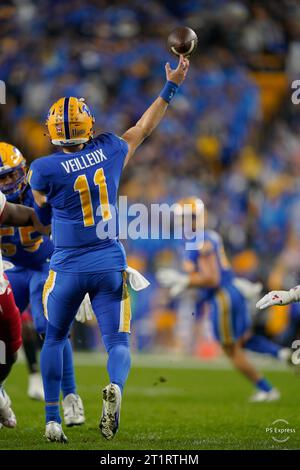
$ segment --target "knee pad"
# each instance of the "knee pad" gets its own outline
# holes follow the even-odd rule
[[[109,352],[111,348],[117,345],[122,345],[128,348],[129,348],[130,343],[129,339],[130,335],[129,333],[118,332],[118,333],[109,334],[105,335],[102,336],[103,342],[107,351],[108,352]]]

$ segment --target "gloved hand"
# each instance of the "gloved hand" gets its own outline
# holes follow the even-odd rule
[[[159,283],[164,287],[170,289],[169,293],[171,298],[175,297],[179,295],[188,287],[189,283],[189,275],[182,273],[170,268],[162,268],[157,271],[156,276]]]
[[[88,321],[92,320],[94,314],[92,306],[90,300],[89,294],[86,294],[83,301],[82,302],[75,317],[78,322],[84,323]]]
[[[257,302],[256,307],[260,309],[264,309],[271,306],[278,305],[286,305],[291,303],[300,301],[300,286],[296,286],[288,291],[280,290],[282,291],[272,291],[267,294],[261,299]]]

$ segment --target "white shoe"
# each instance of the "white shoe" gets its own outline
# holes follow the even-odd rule
[[[65,443],[69,442],[63,431],[62,428],[61,424],[58,423],[54,421],[49,421],[46,425],[45,436],[48,442],[56,442]]]
[[[65,424],[69,427],[84,424],[85,420],[84,410],[82,401],[79,395],[72,394],[68,394],[64,399],[62,403]]]
[[[29,375],[28,389],[27,392],[29,398],[40,401],[44,401],[44,392],[42,378],[40,374],[38,373],[33,373]]]
[[[9,397],[3,388],[1,389],[0,390],[0,424],[6,427],[11,428],[15,428],[17,424],[16,416],[11,408],[11,401]]]
[[[256,403],[261,402],[270,402],[279,400],[281,398],[281,394],[280,393],[277,389],[273,388],[268,392],[262,391],[260,390],[250,397],[249,401],[253,403],[256,402]]]
[[[121,404],[122,398],[121,391],[118,385],[111,383],[103,389],[103,405],[102,414],[99,426],[101,432],[104,437],[108,440],[112,439],[118,430],[119,425],[120,421],[120,416]]]

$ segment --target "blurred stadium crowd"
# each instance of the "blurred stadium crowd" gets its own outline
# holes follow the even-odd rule
[[[194,28],[199,36],[199,48],[193,57],[190,74],[160,127],[141,148],[124,176],[120,194],[127,194],[131,202],[172,202],[183,196],[196,195],[202,198],[209,210],[209,226],[221,232],[236,273],[254,280],[262,280],[267,288],[291,287],[299,282],[300,212],[300,108],[291,103],[291,81],[300,77],[300,5],[297,0],[267,1],[193,0],[129,0],[125,2],[114,0],[21,0],[3,1],[0,8],[0,64],[1,78],[7,84],[7,104],[0,107],[1,123],[1,140],[12,142],[21,149],[28,161],[51,151],[43,124],[49,105],[60,96],[73,95],[86,98],[96,118],[96,131],[107,130],[120,134],[137,120],[159,91],[164,80],[164,65],[166,61],[176,64],[166,48],[166,36],[179,23]],[[126,242],[130,263],[142,270],[152,281],[151,287],[137,300],[133,298],[138,348],[162,341],[163,345],[176,343],[176,314],[173,305],[168,303],[156,284],[154,274],[158,264],[176,264],[176,243],[165,240],[137,240]],[[279,334],[283,328],[282,316],[270,328],[270,334]]]

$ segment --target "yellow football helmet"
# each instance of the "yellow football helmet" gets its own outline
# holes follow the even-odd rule
[[[4,142],[0,142],[0,190],[6,195],[7,199],[11,201],[17,199],[24,190],[26,186],[26,161],[21,152],[17,148],[10,144]]]
[[[85,103],[83,98],[69,97],[64,97],[55,102],[51,107],[48,113],[46,123],[51,141],[54,145],[69,146],[85,143],[93,137],[93,127],[95,120],[88,107]]]

